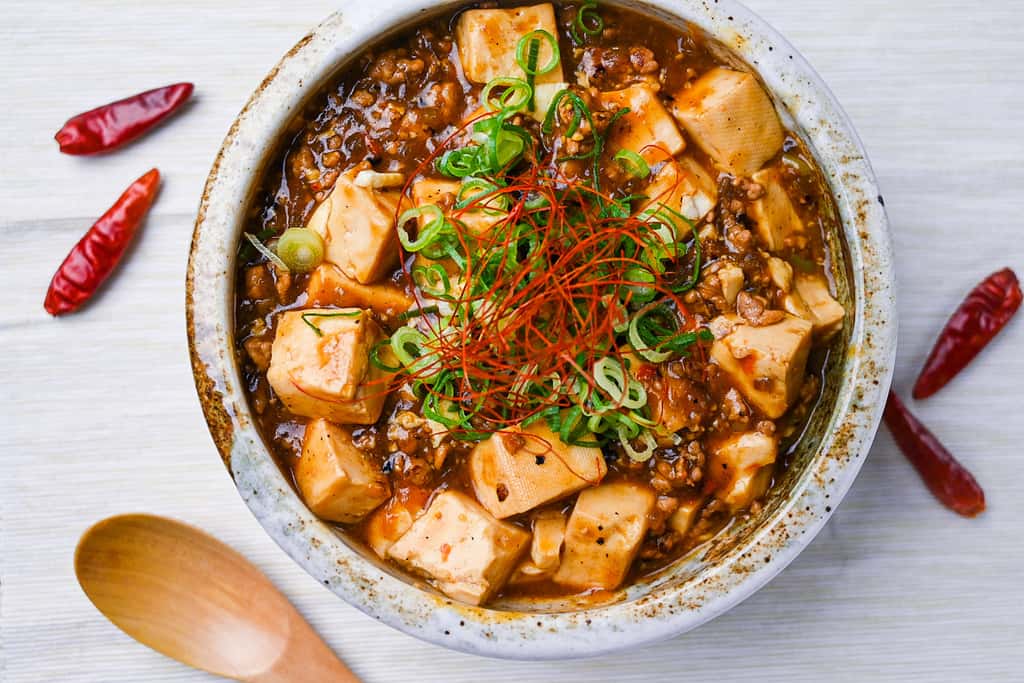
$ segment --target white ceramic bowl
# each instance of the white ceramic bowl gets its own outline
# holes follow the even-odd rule
[[[454,649],[495,657],[536,659],[590,656],[649,643],[683,633],[730,609],[769,581],[807,546],[851,485],[874,436],[891,377],[896,333],[892,262],[884,209],[870,165],[851,123],[820,78],[787,41],[735,0],[652,0],[636,7],[670,20],[682,18],[706,30],[758,72],[792,127],[811,145],[835,195],[846,245],[832,244],[846,267],[837,272],[840,294],[854,314],[844,333],[843,351],[831,357],[822,404],[814,415],[793,466],[757,516],[730,528],[725,534],[647,580],[618,592],[602,605],[557,602],[475,607],[458,604],[383,564],[310,513],[270,455],[254,425],[243,390],[233,341],[234,261],[246,208],[286,122],[355,55],[385,34],[460,3],[425,0],[350,2],[295,45],[260,85],[231,128],[209,176],[196,223],[187,286],[188,328],[196,383],[214,439],[242,497],[269,534],[303,568],[346,601],[379,620],[412,635]]]

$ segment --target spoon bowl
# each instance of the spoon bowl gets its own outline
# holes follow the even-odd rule
[[[344,683],[358,683],[358,679],[347,669],[269,579],[234,550],[194,527],[169,519],[143,514],[129,514],[104,519],[87,530],[80,540],[75,555],[75,571],[81,587],[97,609],[128,635],[162,654],[201,670],[237,680],[262,682],[328,680]]]

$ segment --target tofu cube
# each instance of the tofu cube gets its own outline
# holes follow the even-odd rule
[[[593,588],[612,590],[622,583],[639,549],[649,526],[649,515],[656,504],[656,495],[653,490],[635,483],[623,481],[603,485],[582,491],[570,516],[566,532],[564,554],[558,570],[552,579],[557,583],[578,590]]]
[[[812,323],[815,337],[823,339],[831,337],[842,329],[845,313],[843,306],[830,294],[828,282],[818,274],[798,273],[794,278],[795,293],[803,300],[809,313],[808,321]]]
[[[565,537],[566,519],[562,512],[555,510],[545,510],[538,514],[533,520],[533,532],[529,556],[518,566],[510,579],[511,584],[526,583],[550,578],[558,569]]]
[[[804,226],[788,193],[782,183],[781,169],[773,167],[754,174],[753,180],[764,187],[764,195],[750,205],[749,214],[756,224],[757,233],[766,249],[771,252],[777,252],[790,245],[804,233]]]
[[[517,526],[497,520],[466,494],[447,489],[435,497],[428,509],[417,518],[407,532],[388,549],[387,555],[406,568],[434,580],[438,589],[454,599],[474,605],[482,604],[501,589],[530,543],[530,534]]]
[[[364,284],[348,276],[336,265],[324,262],[311,273],[306,290],[307,296],[306,305],[320,307],[326,306],[367,308],[384,317],[392,318],[408,310],[414,304],[414,299],[399,287],[388,281],[370,285]]]
[[[361,309],[315,309],[288,311],[280,315],[273,344],[267,378],[275,393],[293,414],[313,418],[321,417],[337,423],[373,424],[380,415],[388,389],[386,374],[369,361],[369,353],[372,346],[385,336],[367,312]]]
[[[724,297],[730,306],[734,306],[739,293],[743,288],[745,279],[743,271],[739,266],[729,263],[716,270],[716,274],[719,280]]]
[[[716,497],[734,509],[743,508],[765,493],[771,480],[772,466],[777,457],[778,443],[775,437],[756,432],[747,432],[732,436],[712,448],[708,464],[708,477],[714,488]]]
[[[685,142],[672,116],[661,102],[653,89],[643,85],[634,85],[621,90],[600,93],[600,100],[606,110],[612,112],[627,107],[631,110],[617,120],[609,134],[608,149],[613,154],[623,148],[638,153],[650,164],[675,156],[685,148]]]
[[[681,536],[684,537],[692,530],[706,502],[705,498],[701,497],[687,500],[683,500],[669,518],[668,524],[671,529]]]
[[[521,513],[570,495],[588,486],[598,485],[608,471],[601,449],[567,445],[542,421],[537,421],[524,428],[516,428],[497,433],[476,445],[469,457],[469,470],[474,492],[483,507],[499,519]]]
[[[304,500],[312,512],[322,519],[344,523],[357,522],[389,498],[390,490],[387,478],[381,470],[370,462],[366,455],[353,444],[350,433],[323,419],[316,419],[306,426],[301,456],[294,468],[295,481]]]
[[[789,314],[776,324],[754,327],[735,315],[722,316],[711,323],[712,330],[729,330],[712,344],[711,357],[748,401],[771,420],[781,417],[795,400],[803,381],[811,340],[812,324]]]
[[[414,182],[411,190],[414,204],[419,207],[428,204],[438,205],[452,219],[461,221],[469,233],[478,236],[484,236],[497,224],[506,219],[508,212],[495,208],[482,206],[462,209],[453,209],[461,187],[460,181],[443,179],[426,178]]]
[[[460,61],[466,78],[474,83],[485,84],[497,77],[511,77],[525,79],[526,75],[516,62],[516,50],[519,40],[528,33],[535,30],[544,30],[554,37],[559,35],[553,4],[546,3],[537,5],[505,9],[474,9],[463,12],[460,16],[455,31],[455,37]],[[546,73],[537,75],[535,83],[564,82],[561,62],[555,68]],[[541,40],[537,65],[543,67],[551,63],[553,55],[550,45],[545,40]]]
[[[721,169],[737,176],[749,176],[758,170],[781,149],[784,139],[784,132],[771,100],[755,77],[747,73],[719,67],[707,72],[691,86],[676,94],[672,108],[673,114],[697,145],[707,153]]]
[[[413,486],[400,488],[383,506],[378,507],[368,519],[364,528],[368,544],[379,557],[386,558],[389,548],[410,529],[413,523],[426,507],[430,496],[430,491]]]
[[[384,277],[399,262],[399,244],[395,227],[395,220],[403,203],[401,190],[384,190],[356,184],[355,177],[366,168],[358,166],[339,176],[330,193],[311,215],[306,227],[319,233],[325,242],[325,260],[338,266],[348,276],[364,284],[372,283]]]
[[[669,160],[657,173],[644,192],[648,199],[641,209],[652,207],[662,204],[681,214],[691,221],[696,221],[704,217],[717,203],[717,189],[714,180],[699,163],[688,157],[677,160]],[[677,226],[680,230],[686,226]]]
[[[767,262],[769,275],[773,284],[783,292],[789,293],[792,289],[793,283],[793,268],[789,263],[777,257],[768,257]]]

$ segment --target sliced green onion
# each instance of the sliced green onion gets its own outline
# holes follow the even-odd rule
[[[411,275],[414,282],[426,295],[440,299],[451,299],[451,283],[447,272],[441,264],[434,263],[427,265],[414,265],[411,270]]]
[[[435,165],[439,172],[450,177],[459,178],[475,175],[481,171],[480,147],[468,147],[446,151],[437,161]]]
[[[552,34],[544,30],[538,29],[525,35],[518,41],[515,56],[516,62],[527,75],[537,76],[546,74],[554,70],[560,63],[560,53],[557,40]],[[540,41],[546,42],[551,50],[551,61],[543,66],[537,66],[535,57],[531,65],[528,53],[533,52],[532,45],[536,42],[539,54]]]
[[[608,357],[604,357],[594,362],[593,369],[594,381],[616,404],[627,408],[636,409],[646,406],[647,400],[646,391],[641,383],[631,377],[621,361]]]
[[[604,23],[602,18],[597,11],[597,3],[593,0],[586,0],[579,8],[573,22],[571,30],[574,40],[578,43],[582,43],[584,38],[579,34],[590,35],[596,35],[602,32],[604,28]]]
[[[638,153],[628,149],[623,149],[615,154],[614,160],[620,164],[627,173],[637,178],[644,178],[650,175],[650,167],[644,158]]]
[[[437,242],[448,223],[439,206],[432,204],[428,204],[408,209],[402,213],[398,221],[398,233],[399,239],[404,249],[409,252],[417,252]],[[420,226],[415,240],[411,239],[404,226],[407,222],[424,216],[428,217],[426,223]]]
[[[587,422],[583,418],[580,406],[573,406],[562,415],[558,431],[561,440],[566,444],[587,447],[599,447],[600,443],[592,438],[583,438],[591,435],[587,428]]]
[[[303,322],[311,328],[319,338],[323,336],[323,332],[316,324],[311,321],[311,318],[333,318],[337,317],[354,318],[361,316],[363,312],[362,310],[357,310],[353,311],[343,311],[328,313],[322,313],[310,312],[304,313],[300,316]]]
[[[533,88],[525,81],[521,79],[508,77],[497,77],[488,82],[481,92],[480,99],[484,107],[489,111],[512,112],[522,109],[527,105],[533,93]],[[492,90],[500,87],[504,88],[501,94],[495,99],[491,97]]]
[[[468,177],[463,180],[456,197],[455,209],[465,209],[483,199],[487,199],[481,208],[486,213],[492,215],[501,215],[507,212],[510,205],[510,198],[503,194],[497,194],[501,188],[493,182],[482,178]]]
[[[650,269],[640,266],[631,266],[624,271],[624,278],[632,283],[623,287],[631,293],[631,301],[640,304],[647,303],[654,299],[657,295],[657,291],[652,287],[643,286],[648,283],[653,284],[657,279],[655,275]]]
[[[289,272],[289,269],[285,262],[272,250],[261,242],[255,235],[245,232],[244,235],[256,250],[268,260],[283,271]]]
[[[641,322],[650,311],[650,309],[639,311],[631,320],[628,329],[628,336],[630,343],[635,351],[645,359],[653,363],[660,363],[669,359],[672,355],[672,351],[656,351],[652,346],[641,334],[639,326]]]
[[[402,366],[392,366],[385,363],[380,359],[380,352],[383,347],[390,346],[390,339],[382,339],[372,346],[369,353],[369,360],[374,366],[386,372],[392,373],[402,371]]]
[[[421,308],[417,308],[408,310],[398,315],[396,320],[404,322],[414,318],[421,317],[427,315],[438,314],[439,310],[438,306],[428,306]]]
[[[632,439],[625,433],[620,424],[618,435],[620,444],[631,460],[641,462],[647,461],[652,457],[657,446],[657,442],[649,431],[644,431],[639,434],[639,438],[643,441],[643,446],[642,450],[637,450],[632,443]]]
[[[325,246],[322,237],[315,231],[305,228],[290,228],[283,233],[277,243],[276,250],[278,255],[291,271],[303,273],[311,271],[319,265],[324,259]]]

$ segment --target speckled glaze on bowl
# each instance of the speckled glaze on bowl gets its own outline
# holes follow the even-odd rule
[[[892,261],[884,206],[864,150],[846,115],[815,72],[780,35],[734,0],[656,0],[632,6],[669,20],[684,18],[707,31],[758,72],[790,124],[811,145],[834,193],[845,239],[832,238],[833,270],[841,297],[854,318],[847,323],[840,349],[829,358],[822,402],[813,415],[792,465],[759,514],[735,524],[713,541],[640,583],[617,592],[599,604],[564,601],[497,604],[482,609],[456,603],[382,563],[309,512],[271,456],[253,422],[241,382],[233,335],[234,260],[246,210],[268,159],[277,149],[282,129],[308,99],[366,45],[393,31],[461,3],[426,0],[351,3],[325,20],[290,51],[259,86],[231,128],[208,178],[195,226],[187,280],[187,323],[196,386],[215,442],[243,499],[274,540],[303,568],[340,597],[376,619],[419,638],[454,649],[489,656],[525,659],[543,659],[591,656],[649,643],[683,633],[730,609],[766,583],[798,555],[821,528],[853,482],[875,434],[891,377],[896,333]]]

